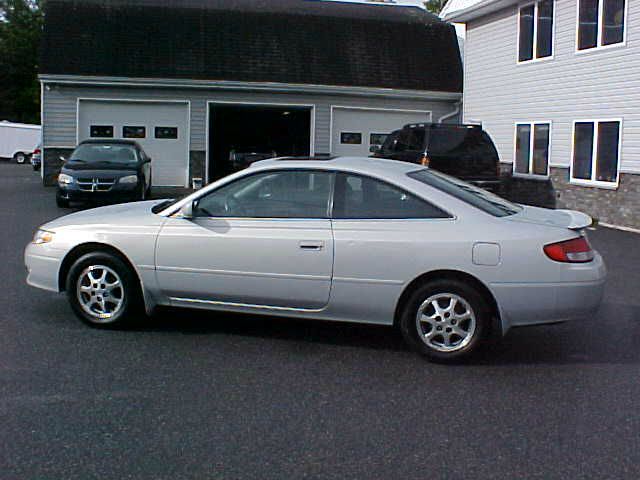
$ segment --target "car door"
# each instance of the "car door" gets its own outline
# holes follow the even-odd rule
[[[329,202],[333,179],[333,173],[311,170],[271,170],[245,176],[204,195],[194,204],[194,219],[169,218],[159,234],[156,249],[157,278],[162,291],[177,303],[188,301],[203,304],[237,304],[253,306],[300,309],[322,309],[328,302],[332,276],[334,245],[329,214]]]
[[[448,232],[453,223],[451,215],[435,206],[395,186],[377,179],[352,173],[338,173],[336,177],[332,221],[335,245],[335,254],[331,301],[332,305],[353,307],[353,303],[358,299],[367,300],[358,302],[359,314],[369,319],[392,319],[396,301],[406,283],[421,273],[428,271],[440,263],[438,245],[450,242]],[[426,247],[429,242],[433,243],[433,248]]]

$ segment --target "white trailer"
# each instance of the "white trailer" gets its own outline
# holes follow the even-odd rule
[[[30,155],[40,143],[41,139],[41,126],[8,122],[3,120],[0,124],[0,158],[13,160],[19,163],[24,163],[28,161]]]

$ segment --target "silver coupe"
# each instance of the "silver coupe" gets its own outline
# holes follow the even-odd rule
[[[484,336],[505,334],[511,327],[556,322],[593,315],[600,304],[606,273],[602,257],[589,245],[585,230],[592,218],[575,211],[543,209],[518,205],[426,167],[391,160],[364,158],[336,158],[328,159],[274,159],[257,162],[178,201],[150,201],[109,206],[71,214],[41,226],[24,252],[30,286],[65,293],[77,317],[95,327],[117,327],[162,305],[398,326],[409,345],[434,360],[452,360],[472,352]]]

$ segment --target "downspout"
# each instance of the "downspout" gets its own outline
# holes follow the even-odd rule
[[[462,101],[458,101],[455,105],[455,109],[452,111],[438,118],[438,123],[442,123],[446,120],[453,117],[457,116],[460,112],[462,103]]]

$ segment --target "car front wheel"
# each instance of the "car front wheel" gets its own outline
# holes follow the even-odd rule
[[[468,355],[475,349],[484,335],[490,319],[490,311],[484,298],[475,289],[464,283],[456,280],[435,280],[427,283],[414,291],[405,305],[400,320],[401,333],[410,346],[431,360],[443,362],[454,361]]]
[[[68,273],[66,284],[67,295],[74,313],[84,322],[94,327],[101,328],[111,328],[124,326],[138,316],[143,316],[142,304],[139,284],[135,274],[128,265],[115,255],[102,252],[96,252],[84,255],[74,262]]]

